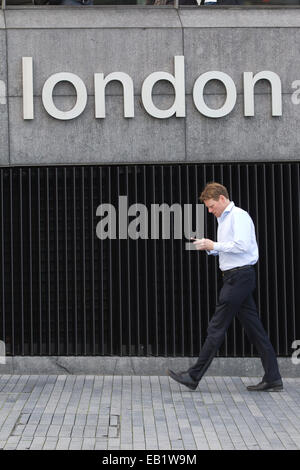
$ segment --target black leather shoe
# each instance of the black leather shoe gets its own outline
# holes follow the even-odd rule
[[[268,383],[269,382],[262,381],[256,385],[248,386],[247,387],[248,391],[264,391],[275,392],[282,391],[283,389],[283,384],[281,379],[274,382]]]
[[[195,390],[197,388],[198,384],[198,382],[193,379],[192,378],[189,374],[188,372],[181,372],[177,374],[173,371],[169,369],[167,370],[168,374],[171,378],[187,387],[191,390]]]

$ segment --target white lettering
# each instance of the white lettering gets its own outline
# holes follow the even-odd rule
[[[253,77],[253,72],[244,72],[244,116],[254,116],[254,87],[258,80],[267,80],[271,83],[272,106],[272,116],[282,116],[282,99],[281,82],[280,78],[276,73],[269,71],[263,71],[258,73]]]
[[[95,118],[105,118],[106,114],[105,105],[105,89],[107,84],[111,81],[117,81],[121,82],[123,86],[124,100],[124,117],[129,118],[134,118],[134,93],[133,80],[128,74],[121,72],[110,73],[105,79],[103,73],[97,73],[94,75],[95,93]]]
[[[136,457],[130,457],[114,456],[110,454],[109,453],[109,457],[105,456],[102,460],[102,464],[107,465],[126,465],[130,467],[131,468],[135,465],[136,459]]]
[[[199,112],[207,117],[213,118],[217,118],[222,117],[227,115],[231,112],[234,107],[236,102],[237,96],[236,88],[234,83],[230,76],[222,72],[216,71],[211,71],[203,74],[197,79],[194,85],[193,92],[193,96],[195,105]],[[227,97],[222,107],[218,109],[213,109],[208,107],[205,102],[203,97],[205,84],[212,80],[216,80],[220,81],[225,85]]]
[[[142,100],[145,110],[152,116],[161,119],[168,118],[176,114],[176,117],[186,117],[185,106],[185,85],[184,62],[184,56],[174,56],[174,76],[166,72],[156,72],[149,75],[145,80],[142,86]],[[169,82],[173,85],[175,92],[175,97],[173,105],[168,110],[160,110],[153,104],[152,95],[153,86],[160,80],[164,80]]]
[[[42,98],[43,104],[47,112],[53,117],[60,120],[68,120],[73,119],[79,116],[84,110],[86,106],[87,102],[87,92],[86,87],[83,81],[76,75],[72,73],[62,72],[61,73],[57,73],[50,76],[45,83],[42,92]],[[55,86],[59,83],[65,81],[70,82],[74,87],[76,91],[77,96],[77,100],[75,106],[71,110],[67,111],[62,111],[57,108],[54,103],[53,98],[53,90]]]
[[[22,57],[22,67],[23,89],[23,120],[30,120],[34,119],[34,115],[33,92],[33,68],[32,57]]]
[[[6,93],[6,85],[4,81],[2,80],[0,80],[0,104],[6,105],[7,104]]]
[[[174,75],[166,72],[155,72],[146,77],[142,85],[141,96],[143,105],[147,113],[155,118],[166,119],[172,116],[181,117],[186,117],[185,100],[185,71],[184,56],[174,56]],[[42,101],[45,109],[53,118],[61,120],[70,120],[78,117],[86,109],[87,99],[87,89],[81,78],[72,73],[62,72],[51,75],[44,84],[42,92]],[[236,86],[231,77],[227,74],[220,71],[208,71],[198,77],[194,84],[193,91],[194,104],[199,112],[203,115],[210,118],[219,118],[228,115],[235,107],[237,96]],[[113,81],[119,81],[123,88],[124,118],[134,118],[134,86],[132,78],[128,74],[121,72],[113,72],[104,77],[103,73],[94,73],[95,101],[95,118],[106,118],[105,92],[107,84]],[[244,116],[254,116],[254,90],[256,83],[260,80],[267,80],[271,85],[272,116],[282,116],[282,94],[280,77],[276,73],[269,71],[262,71],[253,76],[253,72],[244,72],[243,76],[244,88]],[[22,57],[23,99],[23,120],[34,120],[33,79],[33,62],[32,57]],[[61,82],[69,82],[74,86],[76,93],[76,102],[72,109],[67,111],[59,110],[53,102],[53,91],[56,85]],[[171,107],[163,110],[158,108],[153,102],[152,94],[154,85],[161,80],[170,82],[174,89],[174,101]],[[212,80],[220,81],[224,85],[226,93],[225,101],[221,107],[217,109],[210,108],[204,100],[204,89],[207,83]],[[297,88],[292,97],[293,104],[300,104],[300,80],[295,80],[291,86]],[[4,103],[5,97],[5,84],[4,89],[0,88],[0,104]]]

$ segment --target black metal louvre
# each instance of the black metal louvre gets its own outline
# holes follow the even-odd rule
[[[277,354],[281,356],[292,355],[291,343],[300,338],[299,293],[300,279],[300,182],[299,163],[233,164],[85,166],[0,168],[0,307],[1,311],[0,338],[6,342],[7,355],[60,355],[197,356],[204,341],[209,320],[213,314],[221,281],[216,259],[203,253],[185,250],[185,240],[142,239],[100,240],[96,235],[97,218],[96,210],[100,203],[110,203],[118,209],[118,195],[128,195],[128,204],[143,203],[150,210],[151,204],[198,203],[198,197],[206,182],[214,180],[226,184],[233,202],[250,212],[256,226],[260,255],[257,271],[258,288],[255,295],[262,320]],[[218,354],[225,357],[256,355],[239,323],[234,321]],[[205,235],[215,240],[216,222],[213,216],[205,213]]]

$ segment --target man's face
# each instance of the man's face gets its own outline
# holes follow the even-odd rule
[[[210,213],[212,213],[216,218],[220,217],[228,203],[229,202],[224,196],[220,196],[218,200],[210,199],[204,201],[204,203]]]

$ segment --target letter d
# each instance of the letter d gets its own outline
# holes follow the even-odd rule
[[[174,56],[174,76],[169,73],[163,72],[156,72],[149,75],[145,80],[142,86],[142,99],[145,110],[153,117],[163,119],[168,118],[176,114],[176,117],[185,117],[185,84],[184,61],[184,56]],[[153,87],[159,80],[164,80],[169,82],[173,85],[175,92],[175,99],[173,104],[169,109],[163,110],[158,109],[154,104],[152,98],[152,93]]]

